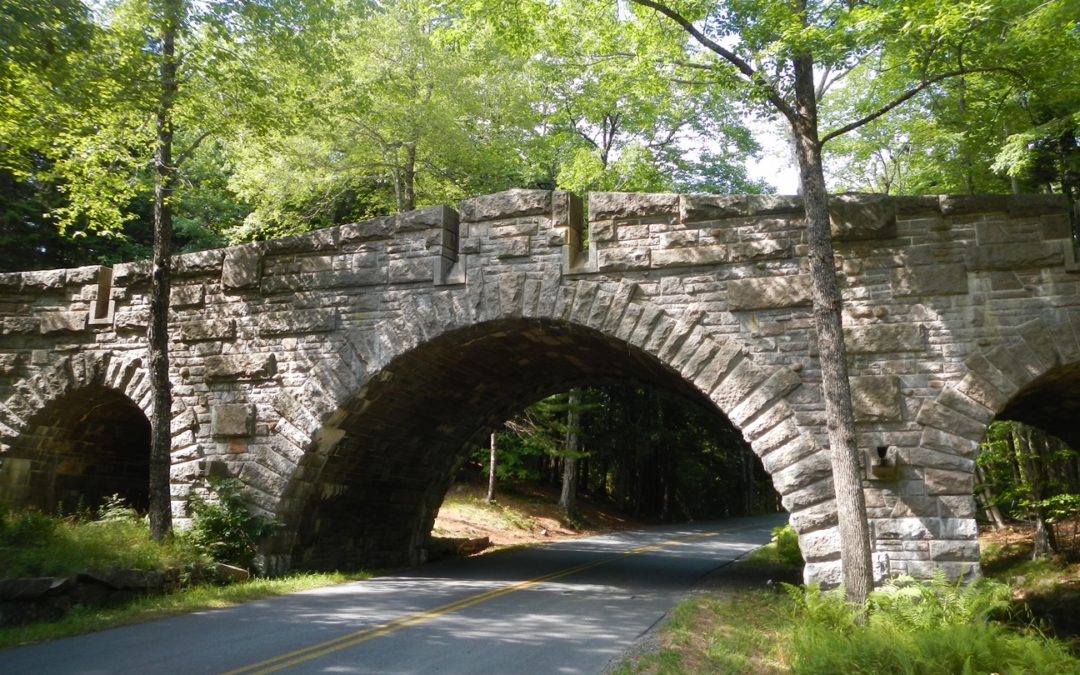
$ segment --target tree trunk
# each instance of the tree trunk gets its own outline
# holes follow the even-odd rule
[[[975,474],[976,480],[979,484],[980,500],[982,501],[985,514],[995,530],[1003,530],[1006,526],[1005,520],[997,504],[992,491],[985,479],[985,475],[977,463],[975,469]]]
[[[565,440],[565,453],[562,478],[562,486],[559,505],[572,519],[577,517],[576,495],[577,485],[577,455],[579,451],[580,436],[579,432],[581,393],[579,389],[573,389],[569,394],[567,413],[567,428]]]
[[[489,503],[495,503],[496,471],[497,449],[497,433],[493,431],[490,436],[490,450],[489,477],[487,494],[486,498]]]
[[[801,55],[794,58],[797,108],[795,117],[791,120],[795,137],[806,219],[809,263],[812,281],[813,312],[818,348],[839,527],[843,578],[849,602],[864,604],[873,585],[873,575],[869,528],[867,522],[842,328],[841,298],[837,285],[821,150],[819,141],[812,57]]]
[[[168,313],[169,309],[172,223],[171,199],[175,188],[177,170],[172,161],[173,130],[172,114],[178,88],[175,40],[180,24],[182,10],[180,0],[163,0],[161,4],[162,16],[161,20],[160,91],[156,118],[155,188],[154,195],[154,245],[149,325],[148,332],[149,365],[153,395],[151,418],[151,444],[149,462],[149,519],[151,536],[159,542],[172,532],[170,479],[171,457],[171,384],[169,378],[168,337]]]

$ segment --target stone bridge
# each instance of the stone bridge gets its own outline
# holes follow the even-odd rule
[[[568,193],[518,190],[464,201],[458,211],[439,207],[311,232],[297,237],[177,256],[172,295],[172,498],[175,517],[186,518],[188,497],[211,474],[241,478],[253,506],[286,524],[264,553],[268,570],[418,562],[455,468],[490,429],[538,398],[579,385],[629,378],[707,404],[733,422],[761,459],[800,534],[808,580],[838,580],[839,546],[812,322],[801,201],[794,197],[603,193],[590,195],[586,230],[581,200]],[[1080,431],[1063,416],[1080,402],[1080,284],[1067,203],[1053,196],[911,197],[833,197],[831,205],[860,446],[865,449],[865,488],[878,575],[927,575],[937,567],[956,577],[974,571],[978,558],[973,483],[974,458],[987,425],[995,416],[1023,419],[1080,444]],[[114,492],[145,503],[150,395],[144,352],[148,310],[148,263],[0,275],[0,499],[47,508],[94,504]]]

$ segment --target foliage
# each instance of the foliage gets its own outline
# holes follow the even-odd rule
[[[909,674],[1007,672],[1074,672],[1080,663],[1064,646],[1033,631],[1014,631],[992,620],[1009,606],[1010,588],[985,579],[969,584],[948,581],[940,576],[919,583],[907,577],[894,580],[872,593],[865,609],[851,606],[839,592],[825,592],[815,585],[806,589],[789,588],[797,624],[792,634],[792,672],[800,673],[864,672]]]
[[[152,541],[146,523],[128,507],[114,497],[103,511],[101,520],[91,520],[84,517],[59,518],[32,511],[14,512],[7,510],[0,512],[0,576],[68,576],[84,570],[122,568],[147,570],[186,566],[199,560],[198,552],[181,540],[172,540],[159,544]]]
[[[632,384],[582,389],[579,422],[580,449],[575,455],[579,470],[579,491],[596,499],[609,499],[627,514],[664,519],[721,517],[759,512],[775,512],[780,508],[768,477],[739,432],[712,411],[681,397]],[[507,430],[499,432],[496,476],[503,480],[537,480],[557,483],[561,480],[567,427],[568,396],[561,394],[541,400],[507,423]],[[472,457],[472,466],[486,474],[489,457],[488,448],[477,448]]]
[[[1034,428],[1015,421],[995,421],[989,427],[977,461],[981,478],[975,493],[985,502],[984,506],[997,506],[1007,518],[1029,520],[1042,520],[1049,530],[1051,546],[1056,542],[1056,524],[1073,520],[1080,515],[1080,465],[1076,452],[1061,441]]]
[[[197,549],[204,552],[215,561],[250,569],[256,557],[258,544],[272,534],[279,527],[279,523],[271,518],[251,512],[242,493],[242,484],[238,479],[209,479],[209,499],[195,494],[188,502],[193,518],[191,528],[185,535]]]
[[[774,528],[772,532],[772,541],[776,546],[777,554],[781,561],[791,565],[801,567],[804,563],[799,544],[798,534],[792,526],[789,524],[782,527]]]

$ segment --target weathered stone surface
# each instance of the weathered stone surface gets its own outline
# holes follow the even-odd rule
[[[852,241],[896,238],[897,228],[895,201],[886,195],[838,194],[829,197],[829,206],[831,233],[834,240],[841,241]]]
[[[87,312],[47,312],[41,314],[40,330],[42,334],[46,334],[64,332],[78,332],[82,331],[86,328]]]
[[[786,214],[803,215],[804,209],[802,197],[789,195],[748,195],[746,199],[748,212],[752,215]]]
[[[391,260],[389,264],[389,279],[391,283],[404,283],[424,281],[432,282],[434,274],[434,260],[428,256],[419,258],[412,258]]]
[[[636,249],[614,248],[612,249],[602,249],[598,251],[598,270],[603,271],[625,271],[641,269],[646,269],[651,265],[650,249]]]
[[[520,236],[497,240],[494,244],[496,257],[500,259],[510,258],[525,257],[529,255],[531,251],[530,246],[530,240],[528,236]]]
[[[507,191],[466,200],[461,203],[459,211],[463,222],[477,222],[506,219],[550,212],[552,201],[552,192],[544,190],[515,189]]]
[[[394,216],[385,216],[358,223],[347,224],[339,226],[339,242],[344,243],[364,242],[389,239],[393,236],[396,226]]]
[[[720,264],[756,260],[781,259],[790,257],[792,252],[791,242],[785,241],[766,240],[759,242],[753,242],[725,245],[695,246],[651,251],[651,267],[656,268]]]
[[[234,338],[236,334],[235,323],[232,319],[211,319],[203,321],[191,321],[180,325],[180,339],[188,342],[214,340],[225,340]]]
[[[242,437],[251,435],[254,425],[254,408],[249,404],[219,404],[212,407],[211,412],[211,434],[216,437]]]
[[[113,266],[113,282],[118,285],[124,285],[128,286],[149,281],[151,269],[151,265],[150,261],[140,261],[129,263],[121,263]]]
[[[221,282],[223,289],[228,291],[255,288],[260,284],[262,253],[262,247],[258,244],[247,245],[229,248],[224,251]]]
[[[1002,212],[1007,211],[1007,199],[1005,195],[940,195],[939,200],[939,206],[942,213],[947,216],[963,215],[979,213]]]
[[[687,194],[680,197],[680,218],[683,223],[689,223],[729,218],[743,216],[748,214],[748,204],[745,196],[739,196],[704,194]]]
[[[276,359],[274,354],[245,354],[243,355],[209,356],[205,359],[206,369],[207,380],[249,380],[270,378],[276,373]]]
[[[176,308],[196,306],[204,303],[206,287],[200,284],[193,285],[177,286],[170,289],[170,306]]]
[[[125,308],[116,312],[114,320],[114,326],[116,330],[121,331],[141,329],[145,329],[149,324],[149,308]]]
[[[1010,215],[1019,217],[1061,213],[1067,213],[1070,207],[1067,197],[1062,194],[1024,194],[1022,195],[1010,195],[1006,196],[1007,210]]]
[[[598,220],[623,220],[659,216],[678,216],[680,208],[680,196],[676,194],[651,194],[608,192],[589,193],[588,201],[590,218]]]
[[[260,336],[268,336],[325,332],[334,330],[337,326],[337,312],[332,309],[323,309],[319,310],[311,310],[279,312],[258,315],[258,331]]]
[[[922,325],[915,324],[873,324],[873,325],[845,327],[843,332],[848,353],[859,354],[910,352],[919,352],[925,350],[925,331]]]
[[[221,271],[224,252],[220,249],[193,252],[174,257],[173,261],[173,268],[177,276],[188,276],[200,274],[217,274]]]
[[[902,416],[901,394],[899,377],[893,376],[857,376],[851,378],[851,392],[855,418],[857,422],[899,421]]]
[[[972,268],[978,270],[1011,270],[1042,267],[1062,266],[1064,262],[1064,250],[1061,241],[1052,242],[1016,243],[981,246],[974,250],[974,255],[971,264]]]
[[[955,471],[939,469],[925,469],[923,474],[929,495],[971,495],[974,488],[974,477],[972,473],[964,471]]]
[[[14,353],[10,354],[0,354],[0,375],[8,375],[15,371],[18,366],[19,360],[19,355]]]
[[[769,309],[810,305],[811,299],[811,280],[809,274],[788,276],[732,280],[727,283],[727,298],[730,311],[740,311],[759,309]]]
[[[940,265],[923,265],[903,267],[895,269],[892,274],[893,293],[894,297],[929,296],[967,294],[968,290],[968,276],[966,266],[962,264],[942,264]]]

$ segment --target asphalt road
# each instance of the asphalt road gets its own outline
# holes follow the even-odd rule
[[[423,566],[397,575],[270,599],[228,609],[203,612],[0,652],[0,671],[3,675],[62,673],[97,674],[252,673],[501,673],[601,673],[657,622],[699,579],[769,541],[771,528],[785,522],[785,514],[633,531]]]

